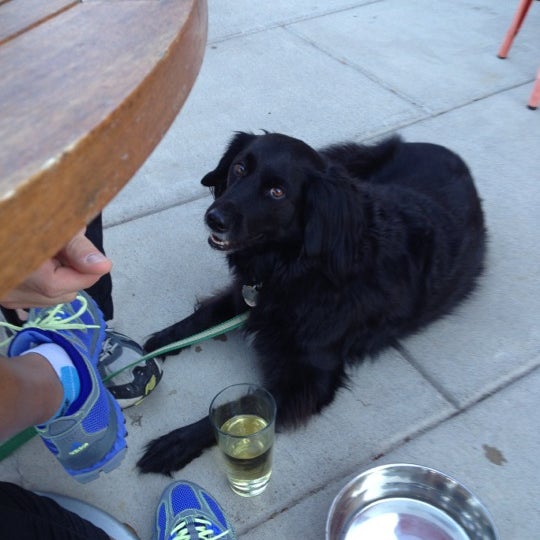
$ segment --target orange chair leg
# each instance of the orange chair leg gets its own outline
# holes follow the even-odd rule
[[[540,104],[540,70],[539,68],[537,75],[536,81],[535,81],[531,95],[528,103],[528,107],[533,110],[537,108]]]
[[[497,56],[502,59],[506,58],[507,56],[513,41],[519,30],[532,3],[532,0],[521,0],[510,27],[507,32],[501,46]]]

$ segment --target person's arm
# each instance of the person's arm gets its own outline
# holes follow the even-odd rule
[[[50,419],[58,409],[63,399],[64,392],[61,382],[52,366],[42,355],[30,353],[21,356],[12,358],[0,357],[0,443],[30,426],[38,425]]]

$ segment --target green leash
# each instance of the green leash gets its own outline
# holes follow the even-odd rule
[[[141,357],[136,361],[109,375],[102,380],[105,382],[115,377],[122,372],[133,367],[138,364],[158,356],[193,345],[229,332],[242,326],[249,316],[249,312],[245,312],[213,327],[201,332],[163,347]],[[31,426],[0,445],[0,461],[6,458],[21,446],[34,437],[38,432]]]
[[[249,316],[249,312],[246,312],[199,333],[170,344],[141,357],[136,361],[109,375],[103,379],[103,383],[115,377],[122,372],[134,366],[147,360],[170,352],[176,350],[190,346],[218,336],[240,327]]]

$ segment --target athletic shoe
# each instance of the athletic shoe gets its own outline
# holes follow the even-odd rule
[[[208,539],[237,540],[233,529],[216,500],[198,485],[185,481],[171,483],[164,491],[158,504],[156,515],[156,527],[153,540],[191,540]]]
[[[162,375],[161,361],[157,359],[149,359],[140,364],[128,367],[139,359],[144,353],[140,345],[125,335],[107,328],[104,335],[106,335],[98,361],[97,368],[106,387],[116,399],[122,409],[139,404],[148,394],[152,392],[161,379]]]
[[[42,343],[54,343],[59,345],[67,352],[76,368],[80,381],[80,393],[61,416],[35,428],[47,447],[56,457],[67,472],[80,482],[88,482],[98,477],[101,470],[107,472],[119,465],[126,451],[124,418],[116,401],[105,388],[97,371],[96,365],[105,335],[105,323],[101,312],[93,300],[82,291],[73,302],[49,308],[29,310],[29,318],[22,330],[16,333],[9,346],[8,356],[14,357]]]

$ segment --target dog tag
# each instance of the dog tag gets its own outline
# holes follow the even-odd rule
[[[259,293],[260,285],[243,285],[242,288],[242,293],[244,300],[248,306],[253,307],[257,305],[258,293]]]

